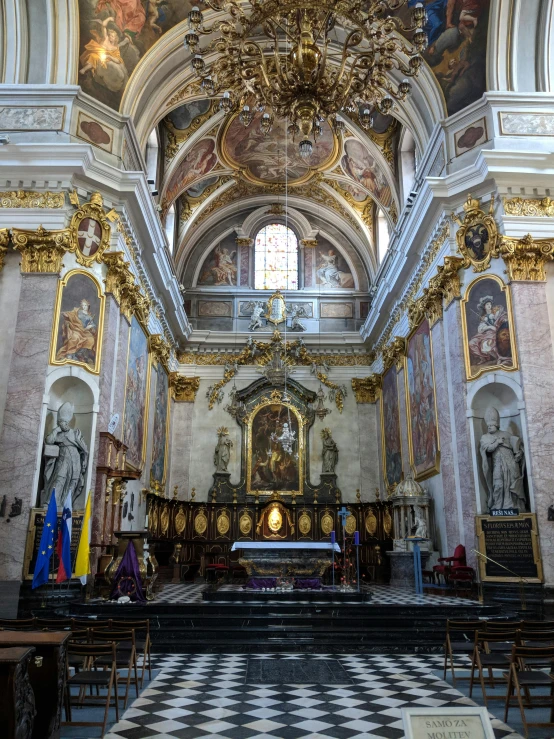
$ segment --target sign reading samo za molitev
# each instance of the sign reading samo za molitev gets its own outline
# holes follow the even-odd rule
[[[406,739],[494,739],[494,733],[486,707],[473,706],[475,707],[430,708],[408,708],[402,709],[402,715]]]
[[[539,583],[543,581],[542,563],[540,554],[536,516],[530,512],[514,516],[476,516],[476,527],[479,551],[490,559],[488,561],[479,556],[480,579],[485,582],[519,582],[521,578],[530,583]]]

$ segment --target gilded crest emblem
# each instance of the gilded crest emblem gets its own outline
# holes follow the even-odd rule
[[[367,532],[369,536],[374,536],[377,530],[377,519],[373,511],[369,511],[365,519],[365,527]]]
[[[158,511],[156,506],[152,505],[149,512],[149,528],[152,533],[156,535],[158,523]]]
[[[356,522],[356,517],[351,514],[347,516],[346,521],[345,528],[347,535],[351,536],[356,530],[357,523]]]
[[[165,535],[167,534],[169,526],[169,509],[168,505],[165,505],[161,513],[160,519],[161,531],[162,534]]]
[[[207,518],[204,512],[202,511],[197,514],[194,524],[195,531],[198,535],[202,535],[206,532],[208,524]]]
[[[309,515],[304,511],[299,518],[298,524],[299,528],[301,534],[305,536],[310,532],[311,528],[311,520]]]
[[[278,325],[286,321],[286,305],[284,297],[278,289],[268,300],[267,307],[267,312],[265,317],[271,324]]]
[[[250,515],[244,512],[240,519],[239,524],[239,528],[242,535],[246,536],[250,535],[252,528],[252,519]]]
[[[186,523],[186,513],[183,507],[184,506],[180,506],[175,516],[174,527],[175,525],[175,532],[178,536],[182,535],[185,529]]]
[[[228,513],[224,510],[218,517],[216,527],[218,532],[221,536],[225,536],[228,532],[230,528],[230,521]]]
[[[78,262],[86,267],[90,267],[95,262],[101,262],[104,251],[109,248],[111,228],[108,219],[111,214],[106,214],[103,205],[103,200],[100,193],[96,192],[92,194],[90,202],[80,205],[72,217],[70,225],[70,251],[74,252]]]
[[[278,506],[273,506],[269,512],[267,518],[268,527],[272,532],[277,533],[281,529],[283,522],[282,514]]]
[[[384,531],[386,536],[390,536],[392,529],[392,520],[390,512],[388,509],[385,509],[383,519],[383,525]]]
[[[326,536],[330,534],[334,527],[334,521],[332,516],[328,511],[322,516],[320,524],[322,532]]]
[[[494,198],[491,198],[489,214],[485,214],[480,205],[480,201],[468,194],[467,200],[464,206],[465,215],[463,222],[457,219],[461,227],[457,232],[456,236],[458,248],[464,259],[464,265],[465,269],[472,264],[474,272],[481,272],[487,269],[490,265],[491,258],[499,256],[498,244],[499,240],[497,226],[493,216]]]

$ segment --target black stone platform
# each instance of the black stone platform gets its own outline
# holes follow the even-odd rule
[[[483,606],[476,602],[453,599],[452,605],[445,599],[424,598],[418,603],[415,597],[405,597],[405,602],[382,604],[377,597],[367,602],[326,602],[277,601],[274,594],[248,602],[237,602],[235,591],[232,601],[223,601],[219,590],[220,600],[179,603],[156,601],[143,605],[124,606],[106,602],[82,604],[72,609],[73,615],[88,615],[100,618],[135,619],[150,618],[154,651],[170,653],[203,653],[207,652],[236,653],[300,652],[321,654],[346,653],[424,653],[441,652],[444,641],[446,620],[452,618],[498,617],[501,613],[501,606]]]
[[[283,592],[252,590],[247,589],[230,591],[214,589],[204,591],[202,597],[204,601],[215,602],[253,603],[282,602],[307,602],[330,603],[368,603],[372,597],[371,592],[346,592],[327,590],[295,590]]]

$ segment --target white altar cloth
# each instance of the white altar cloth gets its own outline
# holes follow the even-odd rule
[[[232,547],[231,551],[242,550],[270,549],[323,550],[333,550],[337,552],[342,551],[337,543],[325,542],[312,542],[308,543],[300,542],[268,541],[260,541],[256,542],[248,541],[242,542],[235,542]]]

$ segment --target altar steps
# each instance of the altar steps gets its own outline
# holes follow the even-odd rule
[[[86,614],[120,619],[128,614],[130,618],[150,618],[153,644],[156,652],[244,652],[248,653],[281,652],[347,653],[352,652],[397,653],[436,652],[443,648],[446,618],[492,617],[500,615],[500,607],[475,604],[450,606],[446,605],[419,606],[415,604],[397,605],[350,604],[256,603],[204,603],[180,605],[154,602],[147,605],[126,607],[108,603],[82,604],[75,609],[79,616]]]

